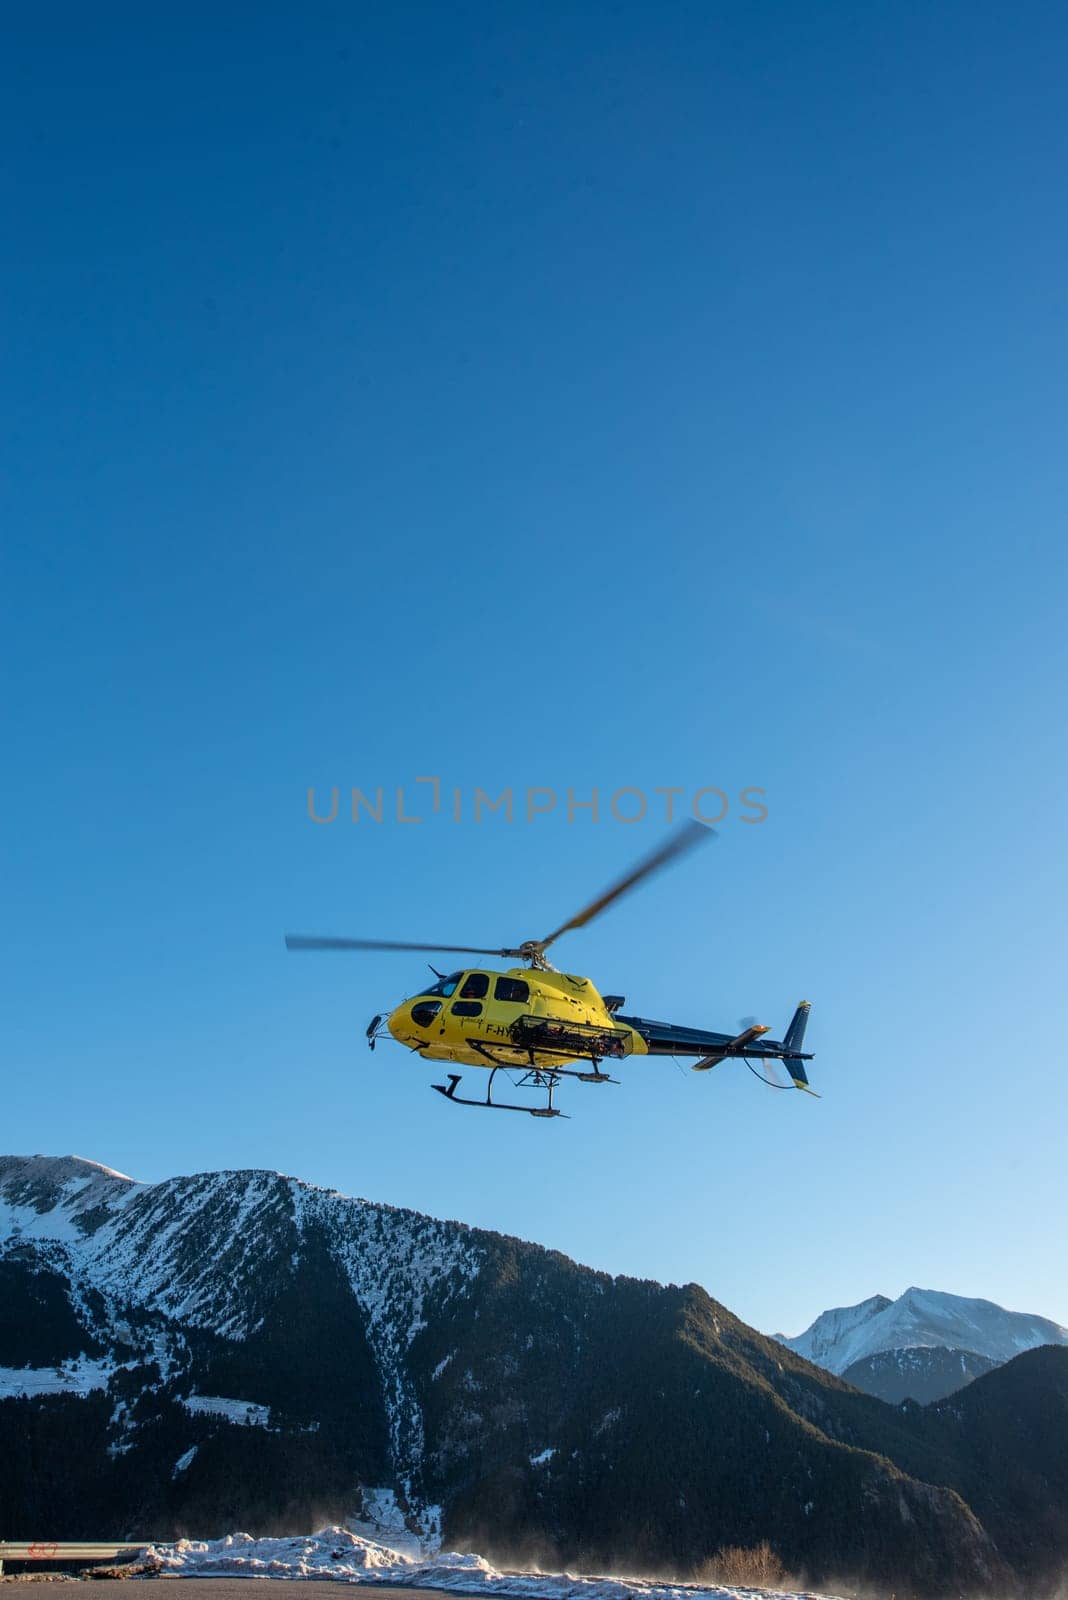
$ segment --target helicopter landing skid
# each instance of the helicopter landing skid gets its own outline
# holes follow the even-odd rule
[[[496,1110],[521,1112],[538,1118],[553,1118],[567,1115],[552,1105],[557,1079],[556,1073],[527,1073],[519,1086],[541,1087],[547,1091],[547,1104],[542,1107],[493,1101],[492,1088],[499,1067],[495,1065],[491,1072],[485,1100],[459,1097],[456,1092],[462,1075],[449,1073],[447,1085],[433,1084],[433,1088],[447,1099],[456,1104]]]

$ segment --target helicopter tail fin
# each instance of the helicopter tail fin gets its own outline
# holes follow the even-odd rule
[[[801,1051],[810,1010],[810,1003],[804,1000],[797,1007],[783,1040],[784,1050],[783,1059],[796,1088],[812,1093],[803,1064]]]
[[[801,1051],[810,1010],[810,1002],[802,1001],[797,1008],[786,1032],[783,1043],[788,1051]]]

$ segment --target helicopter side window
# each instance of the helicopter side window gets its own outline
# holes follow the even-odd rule
[[[462,1017],[475,1017],[481,1015],[483,1008],[480,1001],[456,1000],[450,1008],[452,1015]]]
[[[460,991],[460,999],[482,999],[487,995],[489,986],[489,978],[487,974],[482,972],[474,972],[469,974]]]
[[[507,977],[499,977],[496,982],[494,990],[494,999],[515,1003],[527,1003],[529,999],[529,985],[525,981]]]
[[[419,1027],[426,1028],[430,1026],[441,1009],[440,1001],[421,1001],[412,1006],[411,1014],[412,1020]]]
[[[427,996],[440,996],[446,998],[451,997],[455,991],[458,984],[463,976],[463,972],[457,972],[446,977],[433,986],[421,992]]]

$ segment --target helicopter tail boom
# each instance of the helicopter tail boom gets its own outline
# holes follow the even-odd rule
[[[766,1038],[767,1028],[754,1024],[735,1036],[697,1029],[616,1013],[615,1022],[633,1029],[644,1039],[647,1055],[693,1055],[701,1057],[693,1069],[701,1072],[729,1058],[745,1058],[781,1060],[785,1064],[795,1087],[813,1095],[803,1063],[812,1057],[802,1049],[810,1007],[809,1002],[802,1002],[797,1008],[782,1040]]]

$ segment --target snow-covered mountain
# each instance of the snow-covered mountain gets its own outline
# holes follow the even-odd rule
[[[52,1373],[0,1367],[0,1396],[114,1389],[116,1376],[139,1372],[175,1389],[175,1399],[191,1414],[269,1418],[262,1375],[255,1395],[203,1394],[212,1363],[203,1336],[247,1348],[264,1330],[287,1290],[336,1298],[339,1285],[351,1295],[350,1362],[373,1365],[388,1441],[389,1472],[423,1530],[432,1534],[440,1511],[416,1485],[424,1448],[422,1417],[405,1357],[425,1324],[424,1311],[431,1296],[439,1312],[466,1289],[483,1259],[471,1229],[341,1196],[271,1172],[219,1172],[146,1185],[81,1157],[0,1158],[0,1264],[31,1264],[36,1278],[59,1275],[69,1286],[70,1308],[88,1336],[81,1351],[40,1350]],[[119,1401],[112,1415],[114,1453],[130,1449],[138,1424],[129,1404]]]
[[[997,1364],[1044,1344],[1068,1345],[1068,1330],[1041,1316],[1009,1311],[992,1302],[911,1287],[894,1302],[879,1294],[854,1306],[829,1310],[821,1314],[802,1335],[792,1338],[779,1336],[783,1344],[828,1370],[842,1375],[854,1363],[884,1351],[930,1347],[971,1351]]]
[[[822,1313],[804,1333],[793,1338],[776,1336],[790,1349],[861,1388],[893,1401],[909,1396],[922,1402],[947,1395],[988,1370],[1040,1345],[1068,1345],[1068,1331],[1051,1320],[1035,1315],[1009,1311],[992,1302],[912,1287],[893,1302],[880,1294],[851,1307],[836,1308]]]
[[[695,1284],[679,1288],[596,1273],[532,1244],[327,1191],[269,1171],[214,1172],[146,1185],[77,1157],[0,1157],[0,1518],[39,1537],[173,1538],[177,1534],[298,1534],[327,1521],[384,1530],[428,1549],[441,1540],[500,1562],[693,1575],[718,1548],[770,1539],[786,1564],[817,1582],[852,1573],[905,1594],[1008,1590],[1012,1573],[1068,1560],[1068,1530],[1057,1497],[1068,1469],[1068,1351],[1034,1352],[971,1387],[977,1403],[917,1420],[860,1393],[742,1323]],[[1007,1472],[1021,1459],[1019,1502],[995,1495],[974,1467],[993,1437]],[[1037,1474],[1034,1440],[1014,1422],[1029,1406],[1050,1423]]]

